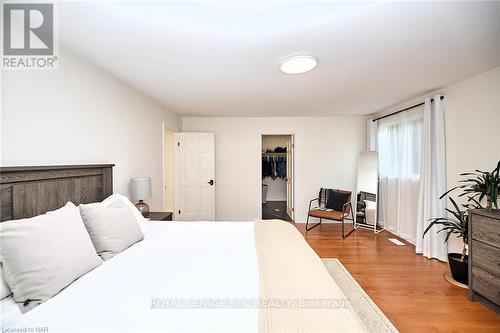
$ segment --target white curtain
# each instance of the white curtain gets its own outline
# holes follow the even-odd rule
[[[443,194],[446,190],[445,142],[443,102],[439,96],[434,96],[433,101],[429,98],[426,98],[424,108],[422,146],[422,151],[421,172],[417,215],[416,252],[421,253],[428,258],[436,258],[443,261],[447,261],[447,248],[444,242],[445,238],[445,232],[437,233],[439,229],[436,225],[423,238],[423,233],[428,225],[428,220],[432,218],[446,216],[446,198],[438,200],[439,196]]]
[[[423,107],[416,108],[379,120],[378,127],[377,143],[379,154],[379,174],[380,178],[379,193],[379,223],[387,229],[414,244],[416,240],[418,198],[420,179],[420,166],[422,146]]]

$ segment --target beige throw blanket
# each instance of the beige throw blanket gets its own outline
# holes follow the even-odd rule
[[[277,220],[255,221],[255,237],[259,274],[261,306],[259,312],[259,332],[366,332],[366,328],[354,311],[343,293],[331,277],[318,256],[310,247],[294,226],[287,222]]]

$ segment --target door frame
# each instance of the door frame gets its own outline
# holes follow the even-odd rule
[[[262,219],[262,162],[261,164],[262,158],[262,142],[263,136],[292,136],[293,150],[291,156],[292,161],[293,165],[292,170],[292,201],[293,213],[290,217],[294,222],[295,216],[295,197],[296,199],[295,192],[295,173],[296,175],[295,169],[295,165],[296,137],[295,133],[288,132],[288,133],[279,132],[277,133],[261,133],[259,137],[260,141],[259,158],[259,171],[260,169],[259,176],[260,181],[259,184],[259,193],[260,193],[258,197],[259,201],[259,219]],[[289,162],[287,159],[287,163]]]
[[[180,220],[179,219],[179,213],[178,215],[179,207],[180,190],[179,173],[179,157],[178,144],[180,141],[180,137],[179,133],[181,132],[177,132],[175,133],[174,134],[174,152],[175,160],[174,177],[175,181],[174,198],[174,211],[172,216],[174,221]],[[177,147],[175,147],[175,143],[177,143]]]
[[[167,187],[165,174],[166,162],[167,157],[165,153],[166,148],[165,135],[165,130],[173,132],[174,137],[174,141],[176,140],[176,136],[178,132],[178,129],[170,127],[164,122],[162,122],[162,134],[161,132],[162,140],[162,167],[161,172],[162,172],[161,176],[162,182],[162,210],[166,212],[167,211],[166,204],[166,185]],[[177,201],[176,203],[177,198],[175,193],[177,185],[176,173],[177,171],[177,151],[178,150],[174,149],[173,160],[174,158],[174,211],[177,207]]]

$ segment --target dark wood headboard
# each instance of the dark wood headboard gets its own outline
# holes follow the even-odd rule
[[[115,164],[100,164],[98,165],[80,165],[46,166],[6,167],[0,167],[0,200],[1,204],[0,221],[33,217],[64,206],[70,200],[76,205],[101,201],[111,194],[113,190],[112,175],[112,168]]]

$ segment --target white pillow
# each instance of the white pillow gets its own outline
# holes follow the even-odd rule
[[[6,282],[4,277],[3,266],[0,262],[0,300],[4,299],[4,298],[9,296],[12,295],[12,292]],[[74,204],[70,202],[69,201],[66,205],[72,205],[74,208]],[[50,212],[48,213],[52,213],[54,212]]]
[[[135,219],[138,223],[147,221],[140,212],[137,208],[126,196],[116,193],[115,193],[103,200],[100,204],[101,204],[107,207],[114,207],[116,208],[121,207],[125,207],[129,208],[132,212],[134,216]]]
[[[12,293],[4,278],[3,268],[3,266],[0,262],[0,300],[11,295]]]
[[[0,223],[0,240],[2,247],[0,254],[0,258],[7,283],[13,292],[14,300],[19,304],[21,311],[25,312],[51,298],[75,280],[101,264],[102,260],[97,254],[79,213],[79,209],[70,202],[65,206],[55,211],[32,218],[8,221]]]
[[[97,253],[103,260],[107,260],[126,249],[132,245],[144,239],[143,233],[139,225],[136,221],[134,216],[128,207],[108,207],[101,205],[80,205],[80,213],[83,221],[93,243]]]
[[[5,280],[3,269],[3,266],[0,262],[0,300],[1,300],[13,294],[7,283]],[[76,206],[71,202],[68,202],[65,206],[74,207]],[[60,212],[60,210],[54,210],[56,211],[52,211],[48,212],[49,214],[50,215],[54,213]]]

